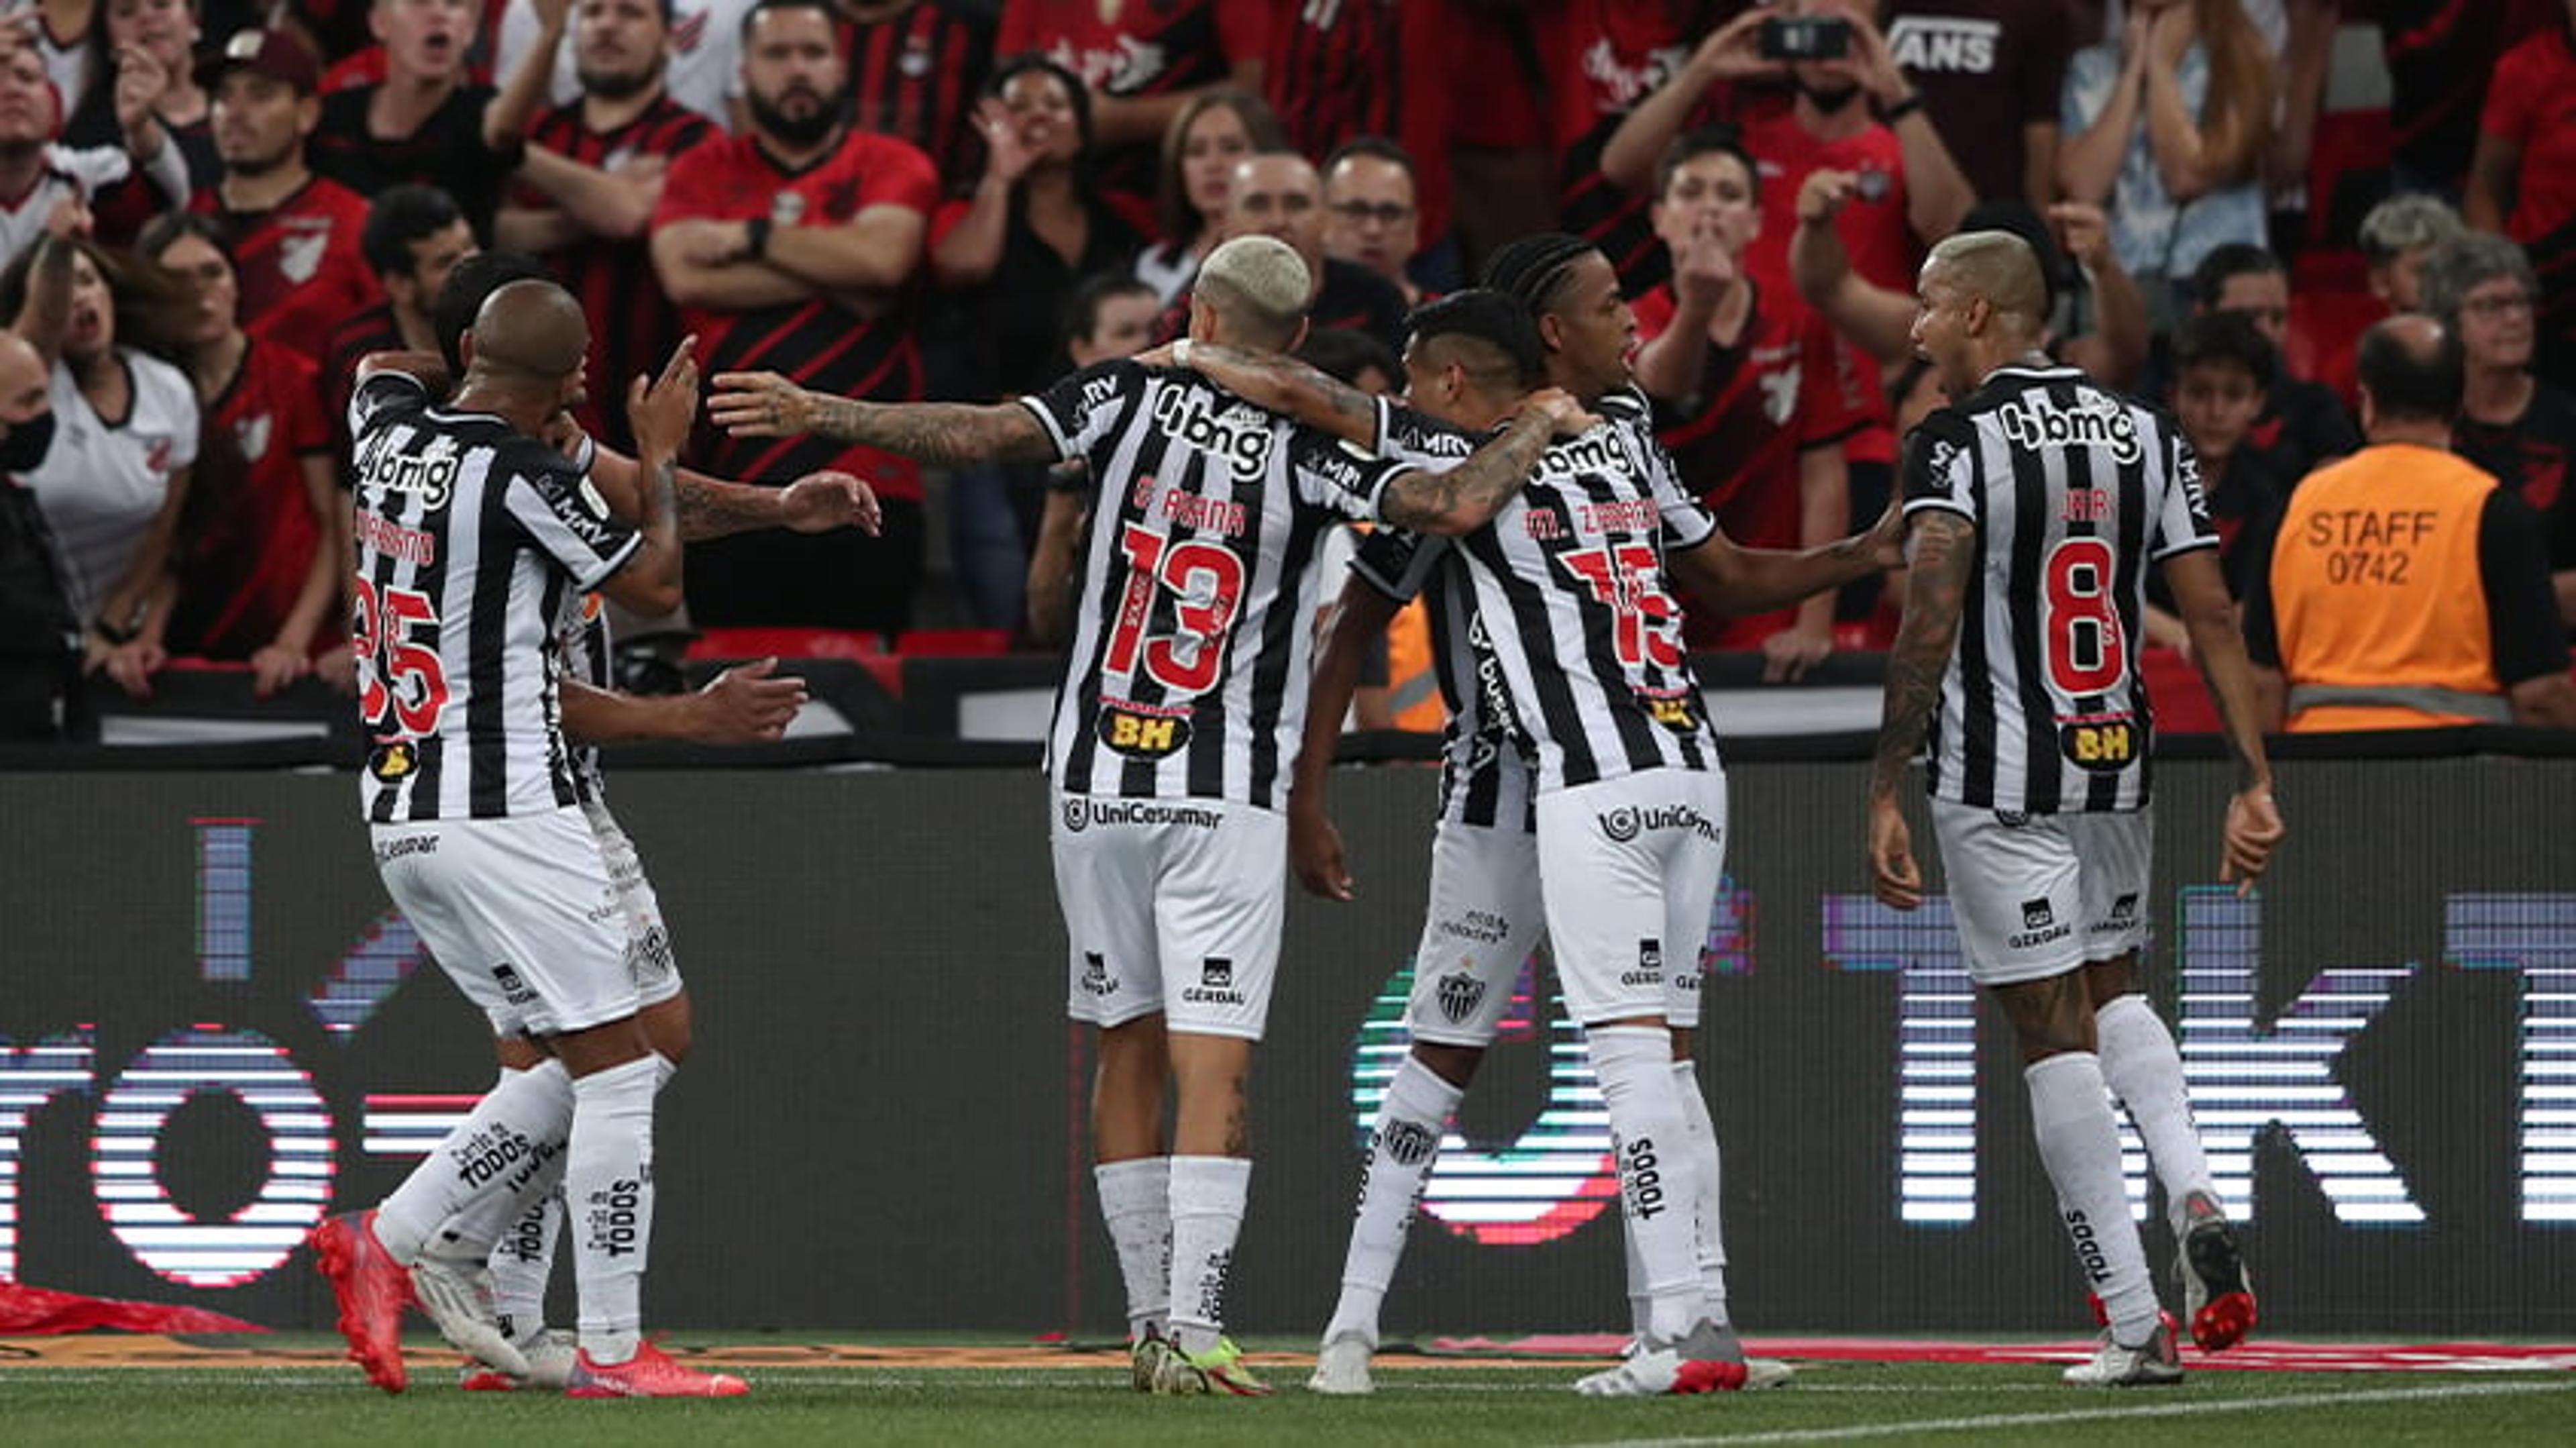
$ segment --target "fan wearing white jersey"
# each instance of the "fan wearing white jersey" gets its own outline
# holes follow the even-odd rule
[[[2206,1348],[2232,1345],[2254,1321],[2254,1301],[2195,1132],[2172,1037],[2133,986],[2150,878],[2150,711],[2138,665],[2146,565],[2158,562],[2184,617],[2239,770],[2226,816],[2221,876],[2250,890],[2282,837],[2253,687],[2190,447],[2166,417],[2115,397],[2040,352],[2047,293],[2031,247],[2007,232],[1970,232],[1937,244],[1920,272],[1914,342],[1953,399],[1908,437],[1901,494],[1913,537],[1904,618],[1888,659],[1885,709],[1870,786],[1869,852],[1875,895],[1894,909],[1917,908],[1925,892],[1896,792],[1929,729],[1931,810],[1969,973],[2001,1006],[2021,1046],[2037,1144],[2081,1265],[2109,1323],[2096,1357],[2065,1372],[2075,1386],[2179,1383],[2183,1372],[2127,1204],[2109,1088],[2129,1108],[2170,1197],[2195,1335]]]
[[[1316,544],[1338,517],[1376,518],[1442,534],[1479,527],[1516,492],[1554,429],[1591,423],[1562,393],[1534,396],[1507,431],[1453,471],[1435,473],[1357,455],[1195,377],[1116,361],[1078,371],[1044,394],[997,406],[868,404],[814,395],[772,374],[719,374],[710,416],[742,436],[814,431],[939,463],[1087,461],[1097,489],[1073,643],[1047,750],[1055,791],[1052,851],[1068,936],[1068,1014],[1100,1029],[1093,1117],[1099,1195],[1128,1289],[1135,1387],[1163,1393],[1267,1393],[1222,1333],[1223,1296],[1251,1176],[1246,1075],[1265,1021],[1284,903],[1284,778],[1299,737],[1311,656]],[[1203,266],[1191,308],[1190,337],[1264,348],[1291,347],[1304,330],[1309,274],[1293,248],[1251,235],[1221,245]],[[1168,1151],[1160,1127],[1167,1083],[1178,1099]]]

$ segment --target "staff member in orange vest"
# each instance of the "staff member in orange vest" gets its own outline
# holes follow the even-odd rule
[[[2363,334],[2357,360],[2366,446],[2353,456],[2310,474],[2294,492],[2248,606],[2244,625],[2269,725],[2300,733],[2508,722],[2576,728],[2576,697],[2565,636],[2559,627],[2538,518],[2526,502],[2497,486],[2492,475],[2447,451],[2462,399],[2464,366],[2459,339],[2426,315],[2383,319]]]

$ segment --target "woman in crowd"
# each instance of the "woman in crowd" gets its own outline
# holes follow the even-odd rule
[[[1220,242],[1217,223],[1224,210],[1233,168],[1246,154],[1286,147],[1285,131],[1270,106],[1250,92],[1222,86],[1197,95],[1179,111],[1165,134],[1156,219],[1162,238],[1139,254],[1133,267],[1137,276],[1155,289],[1159,302],[1167,305],[1190,284],[1202,259]]]
[[[174,652],[250,663],[256,692],[263,698],[308,673],[317,644],[337,643],[342,559],[348,556],[316,366],[287,348],[254,341],[238,326],[236,277],[222,224],[200,215],[170,214],[154,220],[139,241],[140,255],[191,289],[195,300],[180,341],[202,420],[198,458],[162,587],[172,595],[166,638]]]
[[[2135,0],[2118,40],[2081,49],[2069,63],[2063,94],[2058,178],[2069,198],[2102,206],[2110,215],[2115,258],[2146,294],[2159,329],[2188,312],[2190,299],[2178,294],[2199,260],[2215,247],[2228,242],[2263,243],[2267,213],[2260,164],[2269,142],[2275,102],[2272,56],[2237,0]]]
[[[194,51],[201,37],[195,0],[101,0],[94,9],[81,100],[66,117],[62,140],[68,146],[121,146],[135,158],[133,174],[93,196],[94,234],[109,245],[127,245],[153,216],[187,202],[187,195],[167,196],[152,177],[152,163],[165,146],[175,146],[192,188],[214,184],[222,172],[212,139],[210,96],[194,77]]]
[[[168,569],[179,510],[184,505],[199,439],[199,410],[194,388],[181,370],[153,353],[170,351],[184,294],[156,269],[136,266],[85,240],[48,236],[0,272],[0,310],[50,364],[55,436],[43,462],[17,480],[32,491],[54,541],[57,573],[66,601],[84,630],[85,668],[106,670],[131,693],[147,694],[149,677],[167,658],[168,591],[158,586]]]

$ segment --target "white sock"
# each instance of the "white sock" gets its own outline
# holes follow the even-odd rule
[[[1707,1102],[1693,1061],[1673,1061],[1673,1074],[1680,1097],[1695,1176],[1695,1250],[1705,1308],[1704,1315],[1721,1326],[1729,1324],[1725,1270],[1726,1258],[1722,1231],[1721,1156]]]
[[[1172,1261],[1170,1285],[1170,1322],[1176,1342],[1185,1353],[1201,1353],[1213,1348],[1223,1329],[1223,1298],[1246,1205],[1252,1162],[1242,1158],[1174,1155],[1170,1160],[1170,1206],[1172,1229]]]
[[[377,1209],[375,1235],[395,1261],[409,1266],[437,1230],[470,1206],[491,1195],[525,1189],[536,1172],[552,1160],[569,1132],[575,1109],[573,1085],[560,1063],[550,1060],[528,1071],[506,1072],[460,1124],[427,1155]]]
[[[1587,1029],[1589,1048],[1611,1124],[1627,1226],[1644,1267],[1644,1289],[1651,1299],[1647,1337],[1660,1344],[1686,1335],[1700,1312],[1701,1294],[1694,1241],[1696,1186],[1682,1107],[1671,1070],[1670,1034],[1660,1027],[1608,1027]]]
[[[1096,1165],[1095,1182],[1103,1217],[1116,1252],[1127,1295],[1131,1342],[1162,1333],[1168,1315],[1172,1252],[1169,1158],[1159,1156]]]
[[[2157,1327],[2159,1306],[2126,1196],[2116,1124],[2095,1054],[2070,1051],[2026,1066],[2025,1074],[2038,1148],[2088,1284],[2102,1299],[2116,1341],[2131,1346],[2142,1344]]]
[[[568,1221],[573,1240],[581,1348],[598,1364],[622,1363],[632,1358],[639,1340],[641,1283],[649,1251],[653,1213],[653,1123],[655,1094],[664,1073],[656,1057],[649,1056],[580,1078],[573,1083],[576,1100],[565,1179]]]
[[[545,1303],[565,1210],[559,1179],[555,1188],[528,1206],[507,1228],[495,1244],[489,1258],[498,1319],[503,1332],[514,1340],[526,1339],[545,1325]]]
[[[2218,1196],[2191,1110],[2179,1051],[2170,1030],[2142,995],[2124,994],[2099,1009],[2096,1018],[2101,1069],[2113,1093],[2121,1100],[2147,1149],[2151,1165],[2163,1186],[2169,1218],[2178,1237],[2187,1225],[2184,1206],[2192,1193],[2205,1193],[2214,1203]]]
[[[1646,1273],[1634,1233],[1628,1229],[1623,1215],[1621,1230],[1626,1284],[1625,1290],[1630,1312],[1631,1337],[1642,1340],[1649,1334],[1652,1316],[1652,1298],[1645,1288]]]
[[[1359,1200],[1346,1253],[1339,1297],[1324,1340],[1356,1334],[1374,1348],[1380,1340],[1380,1312],[1433,1166],[1448,1119],[1463,1096],[1463,1089],[1446,1081],[1409,1053],[1391,1080],[1372,1129]]]

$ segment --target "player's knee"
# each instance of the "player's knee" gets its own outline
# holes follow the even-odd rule
[[[1484,1048],[1417,1041],[1412,1048],[1412,1054],[1434,1075],[1450,1086],[1464,1088],[1471,1083],[1484,1055]]]

